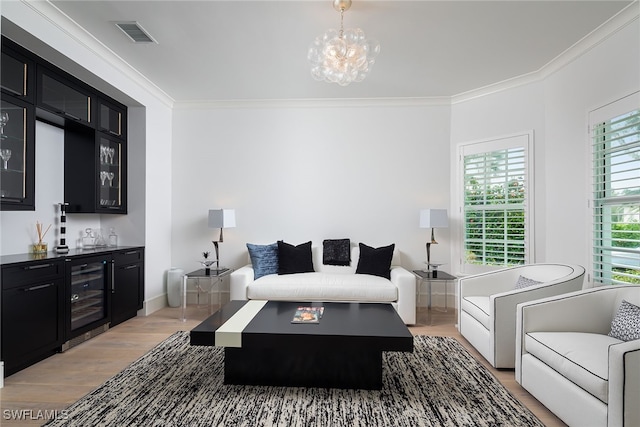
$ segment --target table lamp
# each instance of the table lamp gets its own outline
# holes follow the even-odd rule
[[[419,224],[420,228],[431,228],[431,240],[426,242],[427,266],[427,271],[429,271],[431,266],[430,257],[430,245],[439,243],[435,240],[434,229],[437,228],[447,228],[448,224],[447,209],[425,209],[420,211],[420,219]]]
[[[223,228],[233,228],[236,226],[235,213],[235,209],[219,209],[215,210],[209,210],[208,223],[209,228],[220,228],[220,234],[218,240],[211,241],[214,245],[216,258],[217,269],[220,270],[219,255],[219,243],[223,243]]]

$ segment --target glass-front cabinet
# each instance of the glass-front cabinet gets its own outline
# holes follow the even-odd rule
[[[38,70],[37,105],[59,116],[75,121],[79,123],[88,124],[92,124],[92,96],[89,91],[75,82],[69,80],[43,67],[39,66]]]
[[[0,63],[1,67],[1,82],[0,86],[3,92],[20,99],[28,102],[33,103],[34,65],[32,60],[21,54],[11,47],[13,43],[3,38],[3,43]]]
[[[99,145],[99,162],[98,173],[99,195],[99,209],[122,210],[126,207],[124,202],[123,175],[125,175],[123,149],[123,143],[116,139],[98,135]]]
[[[102,131],[114,136],[122,138],[124,135],[124,131],[126,128],[126,120],[125,107],[118,106],[103,99],[98,99],[98,130]]]
[[[35,188],[35,127],[34,106],[8,96],[3,93],[0,105],[0,203],[2,210],[34,210]]]

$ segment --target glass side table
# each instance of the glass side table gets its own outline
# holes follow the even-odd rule
[[[444,282],[445,294],[445,306],[444,311],[448,311],[448,283],[454,281],[458,278],[444,271],[438,270],[425,271],[421,270],[413,270],[414,275],[419,279],[419,283],[417,287],[417,302],[420,302],[421,289],[423,284],[428,283],[428,309],[432,309],[432,282]]]
[[[199,282],[197,283],[198,291],[204,291],[200,284],[200,280],[208,278],[210,287],[206,291],[208,299],[208,305],[210,313],[212,307],[211,296],[213,290],[217,285],[218,303],[222,306],[222,300],[221,300],[223,291],[222,289],[223,279],[231,274],[233,270],[228,268],[214,269],[210,269],[208,273],[204,268],[184,274],[183,278],[182,295],[182,315],[181,320],[186,322],[187,290],[187,283],[189,279],[195,279]]]

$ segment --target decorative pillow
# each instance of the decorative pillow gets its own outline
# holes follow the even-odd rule
[[[295,246],[281,241],[277,241],[279,263],[278,274],[282,275],[287,274],[311,272],[314,272],[311,247],[311,241]]]
[[[378,276],[390,279],[390,270],[395,244],[383,247],[375,248],[359,243],[360,255],[356,272],[356,274],[366,274]]]
[[[351,253],[350,239],[328,239],[323,241],[323,264],[326,265],[345,266],[349,266],[351,262],[350,251]]]
[[[542,283],[542,282],[531,279],[520,275],[515,285],[515,289],[521,289]]]
[[[640,339],[640,307],[623,300],[619,307],[617,312],[611,324],[611,332],[607,335],[625,341],[637,340]]]
[[[277,243],[266,245],[258,245],[247,243],[246,245],[248,249],[251,261],[254,271],[254,280],[266,275],[278,273],[278,268],[279,264],[278,259],[278,247]]]

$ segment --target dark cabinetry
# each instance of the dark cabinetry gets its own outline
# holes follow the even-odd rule
[[[52,70],[42,65],[38,65],[37,74],[37,106],[58,116],[72,121],[88,125],[92,125],[92,103],[94,103],[94,98],[89,88],[83,86],[76,80],[71,77]]]
[[[0,166],[2,172],[0,202],[3,210],[35,210],[35,118],[63,128],[65,132],[65,166],[64,175],[65,201],[69,203],[68,213],[127,213],[127,107],[123,105],[48,62],[40,58],[6,38],[2,37],[2,67],[1,71],[2,113],[0,117],[0,127],[2,138],[2,158]]]
[[[34,107],[18,98],[14,98],[3,93],[0,103],[0,195],[2,210],[35,210],[35,122]]]
[[[64,332],[63,328],[65,316],[64,311],[64,265],[61,260],[47,261],[14,264],[2,267],[2,359],[5,364],[5,375],[10,375],[58,351],[64,340]]]
[[[142,308],[144,296],[144,251],[141,247],[137,249],[115,252],[113,258],[113,275],[114,279],[112,285],[111,305],[112,309],[111,316],[111,326],[114,326],[124,321],[136,316],[138,310]]]
[[[50,251],[43,259],[35,260],[28,254],[0,256],[2,281],[1,320],[1,359],[5,364],[5,375],[10,375],[35,363],[57,352],[71,347],[107,329],[135,316],[142,307],[144,299],[144,247],[130,247],[99,251],[89,254],[73,250],[68,255],[59,257]]]

